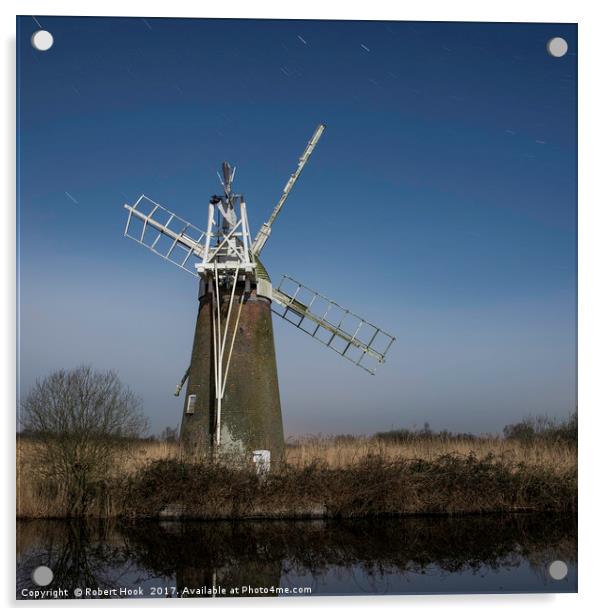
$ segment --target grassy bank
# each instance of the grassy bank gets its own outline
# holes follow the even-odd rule
[[[575,511],[577,506],[577,463],[576,446],[561,439],[538,438],[536,433],[529,441],[510,438],[481,438],[467,435],[433,434],[426,430],[419,433],[369,437],[311,437],[288,443],[285,464],[261,482],[250,467],[234,469],[223,466],[183,463],[176,443],[133,441],[119,445],[110,474],[88,487],[87,515],[94,517],[148,518],[169,515],[204,518],[301,517],[324,516],[341,517],[408,514],[446,514],[527,511]],[[36,464],[38,443],[20,437],[17,444],[18,495],[17,516],[30,518],[67,517],[69,513],[64,487],[50,478],[44,478]]]

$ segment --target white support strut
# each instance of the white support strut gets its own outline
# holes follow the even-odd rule
[[[240,268],[236,268],[233,278],[226,319],[222,330],[221,303],[217,281],[220,274],[216,263],[212,282],[214,293],[212,311],[213,339],[214,374],[216,397],[215,442],[214,453],[218,457],[221,443],[221,421],[222,401],[224,397],[231,358],[238,329],[239,322],[243,304],[243,298],[241,297],[234,327],[230,328],[232,312]],[[230,333],[230,339],[227,338]],[[226,356],[227,347],[228,351]]]

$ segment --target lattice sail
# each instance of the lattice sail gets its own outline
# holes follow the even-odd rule
[[[129,213],[125,229],[125,236],[145,246],[156,254],[194,275],[198,275],[195,264],[203,255],[204,245],[206,234],[198,228],[142,194],[132,206],[125,204],[125,208]]]
[[[320,124],[316,129],[299,160],[297,168],[287,181],[282,194],[267,222],[262,225],[253,243],[252,248],[254,255],[259,256],[265,244],[271,233],[272,227],[291,191],[314,150],[325,129],[325,124]]]
[[[385,362],[385,355],[396,338],[381,329],[288,276],[285,275],[273,292],[272,310],[276,314],[373,375],[377,366]]]

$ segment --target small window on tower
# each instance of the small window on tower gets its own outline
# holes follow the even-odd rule
[[[196,402],[196,395],[192,394],[188,396],[188,397],[186,409],[186,414],[194,414]]]

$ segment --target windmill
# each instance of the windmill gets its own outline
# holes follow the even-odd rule
[[[143,194],[133,205],[123,205],[128,212],[125,235],[199,279],[199,305],[190,364],[176,390],[177,396],[187,382],[180,436],[185,452],[192,457],[212,456],[221,458],[247,456],[252,452],[267,452],[275,462],[283,456],[284,442],[272,323],[272,312],[371,374],[377,365],[384,362],[386,354],[394,340],[393,336],[287,275],[274,287],[260,258],[275,221],[325,129],[321,123],[314,132],[270,217],[252,241],[244,197],[233,189],[235,170],[225,161],[222,166],[222,193],[209,199],[207,225],[204,231],[184,220]]]

